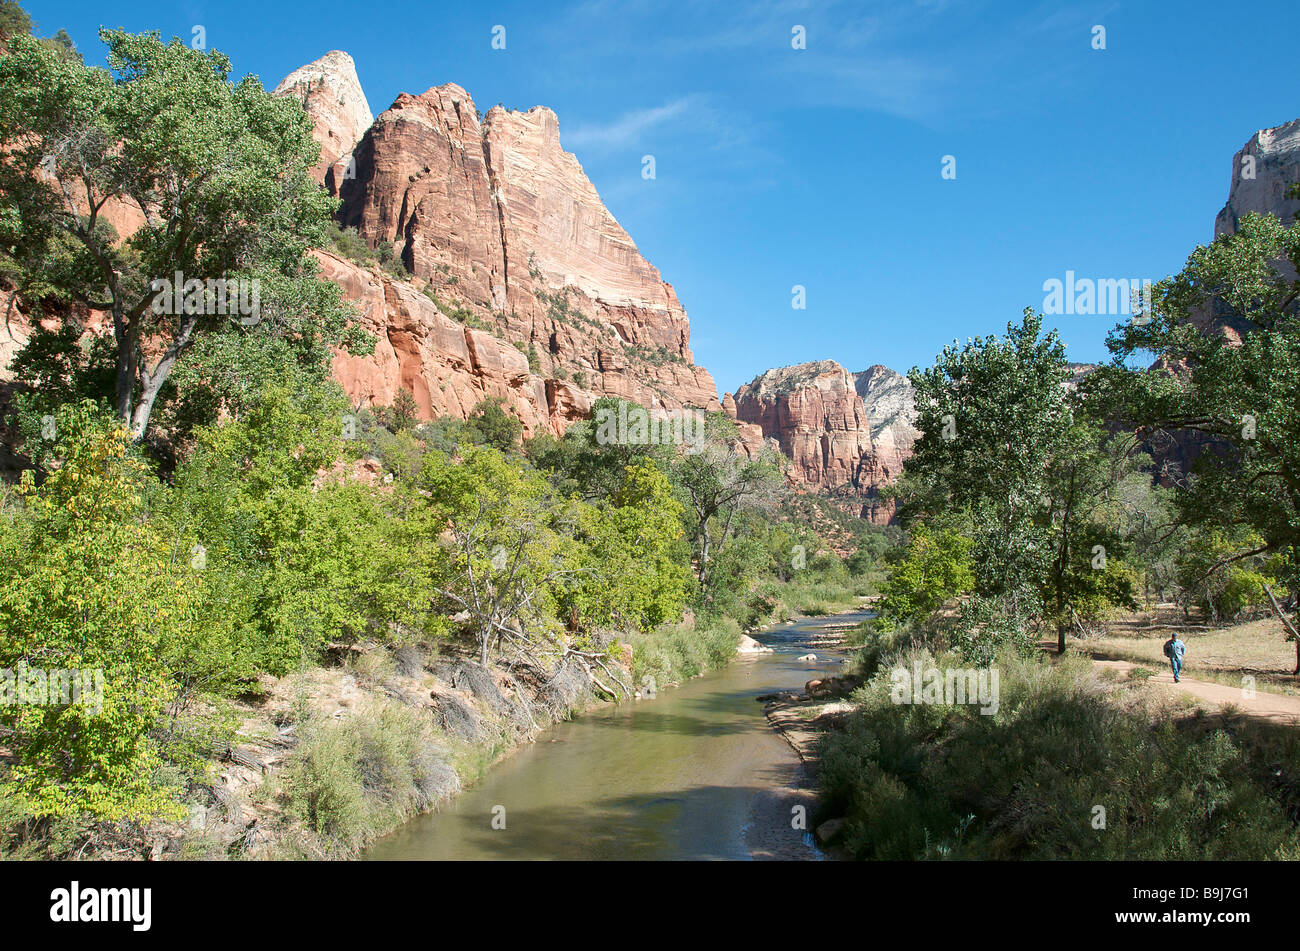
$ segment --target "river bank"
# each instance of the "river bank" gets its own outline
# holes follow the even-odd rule
[[[173,815],[141,823],[102,823],[91,830],[78,858],[107,860],[334,858],[383,857],[386,839],[416,841],[421,821],[449,814],[473,814],[479,801],[526,764],[548,760],[552,796],[510,796],[509,829],[532,825],[531,851],[541,857],[554,850],[565,813],[573,815],[574,774],[586,777],[593,811],[606,813],[607,844],[586,857],[818,858],[811,839],[791,816],[795,805],[812,815],[811,772],[762,715],[756,696],[799,687],[810,677],[835,671],[841,658],[798,659],[826,641],[818,631],[837,622],[828,616],[804,618],[750,631],[763,645],[736,630],[727,657],[720,655],[718,631],[702,631],[688,655],[677,628],[644,643],[615,645],[612,670],[621,684],[637,685],[636,650],[661,662],[670,655],[675,675],[657,688],[611,702],[579,666],[546,678],[522,668],[488,667],[447,644],[436,650],[359,644],[340,649],[320,665],[280,678],[265,676],[245,695],[216,710],[230,724],[202,783],[191,787]],[[673,835],[651,835],[660,845],[645,848],[645,828],[673,829]],[[620,810],[634,817],[630,823],[609,822]],[[486,857],[466,848],[459,857]]]

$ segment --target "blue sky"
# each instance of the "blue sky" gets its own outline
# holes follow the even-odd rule
[[[610,209],[676,290],[691,317],[693,350],[727,392],[770,367],[829,357],[855,371],[880,362],[901,371],[930,362],[945,342],[1001,330],[1027,306],[1042,307],[1044,281],[1053,278],[1158,278],[1178,269],[1193,246],[1211,239],[1214,217],[1227,196],[1233,156],[1255,130],[1300,117],[1294,41],[1300,33],[1300,5],[1295,0],[1143,2],[1043,3],[1000,0],[875,0],[749,4],[732,2],[422,3],[139,2],[27,0],[43,34],[65,27],[91,63],[103,62],[95,32],[100,24],[188,37],[203,24],[209,45],[230,55],[237,74],[256,73],[267,86],[333,48],[350,52],[376,115],[398,95],[454,80],[466,88],[480,108],[550,106],[560,117],[562,143],[578,157]],[[1073,360],[1099,361],[1112,316],[1054,317]],[[791,308],[793,285],[806,287],[806,310]],[[645,154],[655,155],[656,179],[641,178]],[[491,48],[495,25],[505,26],[506,49]],[[791,48],[794,26],[804,26],[806,49]],[[1105,27],[1106,50],[1091,48],[1096,25]],[[946,155],[956,158],[956,178],[940,176]]]

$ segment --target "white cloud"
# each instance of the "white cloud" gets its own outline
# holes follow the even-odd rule
[[[609,149],[632,146],[641,142],[645,133],[651,128],[687,115],[695,104],[695,96],[684,96],[660,106],[627,112],[610,123],[581,123],[562,133],[562,139],[566,148]]]

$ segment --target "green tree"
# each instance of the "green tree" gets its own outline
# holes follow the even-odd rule
[[[372,633],[384,641],[393,640],[393,627],[421,633],[439,629],[430,612],[433,555],[427,540],[438,531],[422,517],[426,509],[403,496],[387,499],[371,487],[320,473],[332,469],[342,452],[342,418],[348,405],[335,389],[294,393],[272,386],[241,418],[200,429],[193,454],[178,468],[167,517],[177,535],[192,537],[203,547],[212,613],[231,618],[235,628],[228,653],[219,664],[237,680],[264,670],[280,675],[314,659],[324,644]]]
[[[1042,332],[1042,317],[1027,309],[1019,326],[1009,324],[1006,336],[981,338],[945,348],[932,368],[911,371],[921,434],[905,467],[905,505],[911,519],[928,519],[959,528],[973,540],[970,558],[980,602],[968,606],[968,634],[981,627],[1023,630],[1025,622],[1044,616],[1057,627],[1058,649],[1064,652],[1066,629],[1078,606],[1087,603],[1089,612],[1108,602],[1131,603],[1131,576],[1120,564],[1097,560],[1098,548],[1118,560],[1121,541],[1100,519],[1100,503],[1130,467],[1127,447],[1103,451],[1101,431],[1090,420],[1089,409],[1080,393],[1067,383],[1072,373],[1056,331]]]
[[[765,454],[756,459],[748,459],[728,444],[728,437],[734,433],[734,424],[721,414],[712,414],[706,423],[706,440],[675,458],[672,477],[687,505],[687,524],[695,558],[697,579],[702,587],[707,587],[712,560],[716,559],[732,536],[732,527],[738,513],[746,510],[771,508],[781,485],[781,472],[775,460]]]
[[[600,438],[597,420],[608,418],[617,419],[635,409],[643,409],[636,404],[619,398],[605,396],[596,400],[592,408],[592,418],[572,423],[560,439],[543,432],[528,440],[525,448],[527,456],[538,468],[549,472],[558,489],[565,494],[574,493],[589,501],[609,499],[620,491],[629,467],[652,459],[667,469],[673,454],[672,448],[664,445],[621,439],[608,440]]]
[[[1300,281],[1295,277],[1300,261],[1300,229],[1286,226],[1275,217],[1250,214],[1241,219],[1238,230],[1192,252],[1182,272],[1155,285],[1149,315],[1114,330],[1107,343],[1116,358],[1104,377],[1116,415],[1136,425],[1148,438],[1160,433],[1199,433],[1209,446],[1198,458],[1185,490],[1177,495],[1181,517],[1190,524],[1220,527],[1223,538],[1240,540],[1243,546],[1222,556],[1206,570],[1214,572],[1241,560],[1265,554],[1283,555],[1288,568],[1285,583],[1295,598],[1300,598],[1300,368]],[[1146,371],[1127,365],[1128,359],[1155,353],[1159,370]],[[1300,670],[1300,639],[1296,640],[1298,674]]]
[[[412,392],[404,387],[397,391],[391,411],[391,418],[395,432],[404,432],[413,428],[419,417],[418,405]]]
[[[0,0],[0,39],[6,39],[17,34],[26,34],[31,32],[32,22],[30,17],[18,2],[14,0]]]
[[[308,250],[323,243],[334,204],[308,174],[319,156],[309,120],[296,102],[268,94],[254,76],[231,84],[229,60],[221,53],[196,51],[180,41],[103,29],[110,70],[92,68],[24,35],[14,36],[0,67],[0,242],[4,267],[20,273],[19,284],[53,288],[60,297],[109,314],[112,335],[99,339],[90,354],[112,377],[111,405],[137,439],[144,437],[154,406],[178,363],[205,335],[245,333],[250,323],[317,361],[332,344],[364,345],[361,333],[347,329],[348,310],[337,287],[318,280]],[[102,218],[110,205],[134,210],[145,220],[138,230],[122,242]],[[212,299],[216,280],[245,281],[244,313]],[[65,388],[78,380],[45,378],[29,372],[28,383]],[[163,282],[173,282],[181,274],[180,308]],[[58,339],[67,355],[77,341],[65,331]],[[253,287],[260,287],[260,311],[252,312]]]
[[[517,449],[522,431],[522,423],[517,417],[507,412],[503,407],[504,400],[500,397],[490,397],[478,403],[472,411],[464,427],[465,434],[476,443],[493,447],[502,452],[510,452]]]
[[[971,540],[951,529],[938,529],[933,531],[923,523],[918,523],[911,529],[906,545],[889,565],[878,610],[881,618],[889,624],[908,621],[917,622],[923,621],[950,599],[974,588],[975,579],[970,560]]]
[[[561,599],[560,610],[584,625],[605,624],[649,630],[662,623],[680,619],[691,577],[675,543],[682,535],[682,507],[674,497],[668,477],[654,464],[647,461],[628,467],[621,487],[609,500],[593,505],[580,505],[577,538],[582,547],[577,550],[576,569]]]
[[[194,637],[211,623],[201,613],[201,583],[186,561],[177,558],[171,540],[143,517],[146,496],[157,489],[144,464],[133,456],[129,433],[105,420],[92,402],[65,405],[57,415],[55,452],[61,463],[39,488],[29,478],[20,489],[31,516],[22,533],[4,539],[0,568],[0,667],[44,672],[40,679],[50,685],[52,671],[98,672],[103,695],[80,700],[0,705],[0,719],[10,731],[5,740],[16,760],[10,778],[38,816],[90,815],[104,819],[142,818],[169,811],[173,792],[155,776],[163,761],[153,732],[176,690],[169,666],[176,640]]]
[[[481,663],[486,666],[494,646],[499,651],[504,645],[531,658],[537,652],[567,653],[556,618],[556,594],[562,578],[575,572],[555,522],[559,511],[548,484],[540,474],[523,469],[491,446],[466,446],[461,461],[435,456],[427,461],[419,480],[433,510],[431,522],[446,525],[449,538],[443,551],[441,599],[471,627]]]

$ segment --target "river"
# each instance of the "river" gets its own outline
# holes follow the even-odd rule
[[[798,804],[811,813],[812,801],[798,757],[768,724],[756,696],[801,686],[810,678],[841,672],[844,652],[808,644],[823,628],[854,623],[870,615],[854,613],[799,620],[756,636],[774,652],[736,657],[726,668],[660,691],[657,697],[605,706],[553,727],[494,767],[479,782],[438,812],[420,816],[375,843],[361,858],[371,860],[605,859],[819,859],[811,835],[791,819]],[[818,662],[798,661],[796,657],[815,652]]]

